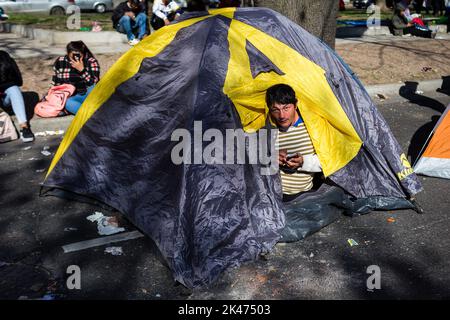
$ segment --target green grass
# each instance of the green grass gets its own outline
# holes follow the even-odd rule
[[[58,30],[63,31],[78,31],[76,30],[69,30],[67,27],[67,21],[70,15],[65,16],[63,15],[52,15],[37,13],[14,13],[10,15],[8,22],[15,24],[32,25],[37,28]],[[101,14],[95,13],[81,13],[81,28],[91,28],[94,21],[98,21],[102,27],[104,31],[109,31],[113,30],[111,19],[112,13],[111,12]]]
[[[338,21],[341,20],[366,20],[370,15],[366,13],[366,10],[350,9],[348,9],[344,11],[340,11],[338,15]],[[392,13],[390,12],[382,12],[381,14],[381,18],[382,20],[386,19],[390,19],[392,17]]]

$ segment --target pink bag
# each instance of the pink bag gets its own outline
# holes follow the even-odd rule
[[[0,115],[0,143],[5,142],[12,141],[18,139],[18,135],[13,123],[9,115],[5,112],[1,112]]]
[[[54,86],[50,88],[48,92],[43,101],[39,102],[35,107],[34,111],[36,115],[46,118],[51,117],[57,117],[64,108],[66,102],[69,97],[74,93],[76,88],[70,84],[64,84],[62,85]]]

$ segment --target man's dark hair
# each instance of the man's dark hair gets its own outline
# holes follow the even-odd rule
[[[278,84],[269,88],[266,93],[266,103],[269,108],[273,106],[276,103],[284,105],[289,104],[297,104],[298,100],[297,100],[295,92],[289,85],[283,84]]]

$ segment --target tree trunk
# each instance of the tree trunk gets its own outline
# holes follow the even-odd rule
[[[267,7],[281,13],[327,43],[330,47],[334,48],[336,31],[338,8],[338,1],[334,0],[254,0],[255,6],[262,7]]]

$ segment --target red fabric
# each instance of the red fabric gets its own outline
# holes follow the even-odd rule
[[[60,112],[64,109],[65,104],[67,100],[74,92],[76,88],[72,85],[68,84],[62,84],[64,85],[55,86],[51,87],[43,101],[39,102],[35,107],[35,114],[41,117],[46,117],[44,118],[53,117],[57,117]]]
[[[425,27],[425,25],[422,19],[419,18],[415,18],[410,21],[414,24],[417,24],[423,27]]]

